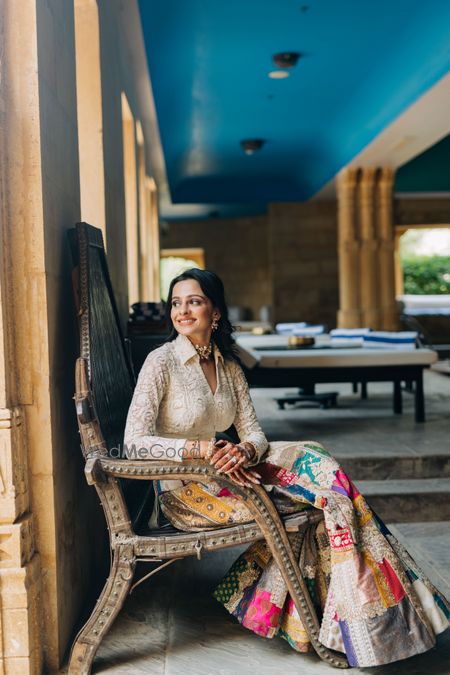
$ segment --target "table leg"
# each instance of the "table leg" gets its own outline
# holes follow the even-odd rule
[[[366,381],[362,381],[361,384],[361,399],[367,399],[368,395],[367,394],[367,383]]]
[[[413,388],[413,380],[409,379],[408,379],[406,380],[405,381],[405,390],[411,393],[413,393],[414,389]]]
[[[395,380],[393,384],[394,389],[393,390],[393,408],[395,414],[402,414],[402,398],[401,383],[399,380]]]
[[[355,395],[357,393],[358,389],[358,384],[357,382],[353,382],[352,385],[352,391]]]
[[[423,378],[423,372],[424,371],[420,370],[416,377],[415,396],[415,421],[419,423],[425,422],[425,405],[424,401]]]

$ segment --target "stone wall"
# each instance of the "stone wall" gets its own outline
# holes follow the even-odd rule
[[[440,198],[436,199],[428,198],[409,198],[401,197],[394,200],[394,220],[396,225],[417,225],[450,224],[450,198]]]
[[[269,276],[268,221],[266,216],[230,219],[216,219],[170,223],[167,233],[162,235],[161,248],[199,247],[205,249],[205,267],[216,272],[224,282],[228,304],[249,308],[253,316],[258,317],[260,308],[264,305],[271,304],[271,285]]]
[[[337,290],[336,213],[335,202],[300,204],[274,204],[270,206],[267,216],[182,222],[172,222],[161,243],[163,248],[202,247],[205,251],[206,266],[220,274],[226,287],[228,304],[251,308],[254,318],[259,318],[259,310],[264,305],[272,305],[274,321],[293,321],[326,322],[331,328],[335,325],[338,299]]]
[[[267,216],[179,222],[171,222],[162,242],[162,248],[204,247],[207,267],[219,273],[225,284],[229,304],[249,307],[257,319],[262,305],[273,305],[273,318],[275,322],[304,320],[313,323],[324,323],[330,328],[335,326],[339,303],[337,237],[337,207],[335,200],[324,202],[270,204]],[[425,199],[397,198],[394,202],[394,225],[450,223],[450,199]]]
[[[273,292],[274,321],[306,321],[312,323],[325,323],[330,329],[336,325],[336,315],[338,307],[337,252],[336,227],[336,203],[333,201],[292,204],[271,204],[269,210],[269,239],[270,261],[269,271]]]

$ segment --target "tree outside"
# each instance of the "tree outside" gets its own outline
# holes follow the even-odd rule
[[[410,229],[400,238],[400,255],[404,279],[404,293],[414,295],[431,295],[450,294],[450,227],[446,228]]]

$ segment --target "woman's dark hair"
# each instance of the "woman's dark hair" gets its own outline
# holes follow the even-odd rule
[[[219,349],[224,359],[233,360],[240,362],[237,352],[235,341],[231,335],[234,329],[228,317],[228,310],[225,299],[225,295],[223,282],[217,274],[211,271],[196,268],[192,268],[183,272],[171,280],[166,303],[166,315],[170,333],[166,341],[167,342],[173,341],[178,335],[171,319],[171,310],[173,290],[175,284],[181,281],[192,279],[198,282],[203,292],[212,302],[214,307],[218,309],[221,315],[218,321],[218,328],[212,332],[212,339]]]

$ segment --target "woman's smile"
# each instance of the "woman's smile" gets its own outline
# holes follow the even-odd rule
[[[210,343],[212,330],[211,326],[214,309],[212,302],[204,293],[198,281],[191,279],[188,279],[177,282],[174,286],[172,296],[170,300],[171,304],[171,315],[172,321],[177,331],[188,336],[191,341],[201,345],[207,345]]]

